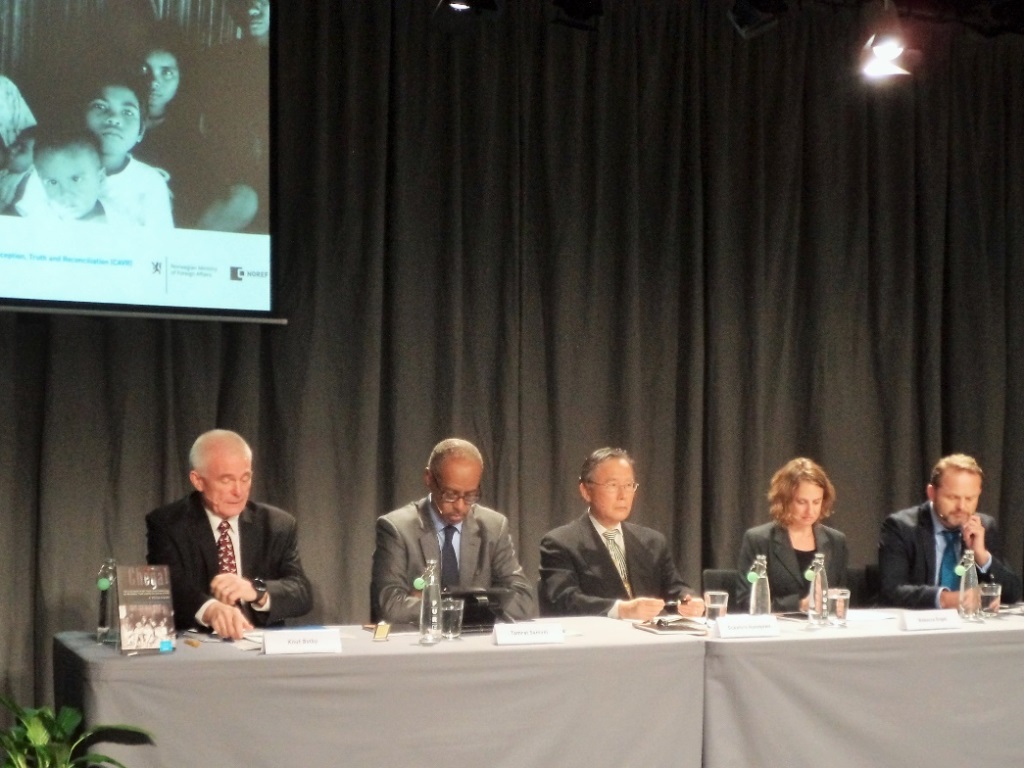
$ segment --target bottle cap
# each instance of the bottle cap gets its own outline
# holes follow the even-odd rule
[[[100,577],[97,581],[97,586],[100,591],[106,591],[111,587],[111,582],[109,578],[104,576],[105,577]]]
[[[422,577],[416,577],[413,582],[413,585],[416,590],[422,591],[425,585],[425,583]]]
[[[756,582],[759,578],[759,575],[754,571],[749,571],[747,574],[747,580],[752,584]]]
[[[809,568],[804,572],[804,576],[807,581],[814,581],[814,571]]]
[[[954,570],[955,574],[958,576],[963,576],[966,570],[964,566],[960,565],[957,565]]]

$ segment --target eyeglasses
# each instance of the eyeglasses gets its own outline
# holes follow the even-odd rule
[[[477,489],[463,493],[458,493],[454,491],[442,489],[439,480],[435,474],[431,472],[434,482],[438,488],[437,497],[442,501],[448,504],[454,504],[461,500],[471,506],[477,503],[481,497],[481,491]]]
[[[197,473],[204,482],[224,488],[228,488],[236,486],[244,487],[248,487],[252,485],[253,479],[252,473],[246,473],[240,476],[228,475],[224,475],[212,477],[206,477],[197,471]]]
[[[608,493],[613,493],[617,496],[620,492],[624,492],[628,495],[636,492],[639,486],[637,482],[627,483],[622,483],[612,482],[600,483],[588,482],[587,484],[603,490]]]
[[[461,500],[471,506],[477,503],[481,497],[481,491],[475,490],[464,493],[457,493],[453,491],[439,491],[438,496],[444,503],[453,504]]]

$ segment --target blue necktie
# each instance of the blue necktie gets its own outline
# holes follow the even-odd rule
[[[946,544],[940,565],[939,578],[939,585],[944,586],[951,590],[956,591],[960,589],[960,577],[956,575],[955,570],[958,561],[956,541],[961,535],[959,531],[943,530],[941,532]]]
[[[441,584],[442,588],[449,587],[457,587],[459,583],[459,567],[453,543],[453,539],[456,529],[454,525],[446,525],[444,529],[445,539],[441,553],[442,557],[441,568]]]

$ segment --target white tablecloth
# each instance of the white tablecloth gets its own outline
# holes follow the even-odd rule
[[[1024,765],[1021,721],[1024,714],[1024,617],[1010,616],[953,630],[918,632],[901,631],[897,619],[855,622],[842,629],[812,630],[798,623],[780,622],[784,633],[779,638],[708,640],[705,647],[705,721],[704,764],[706,768],[769,768],[813,766],[860,768],[879,766],[898,768],[952,768]]]
[[[701,765],[703,694],[703,643],[696,638],[656,636],[635,630],[629,623],[600,618],[559,619],[569,635],[562,645],[495,646],[490,636],[470,636],[429,648],[418,647],[415,636],[398,636],[378,644],[360,627],[343,627],[343,652],[339,655],[268,656],[238,650],[227,643],[205,643],[196,649],[179,641],[178,649],[170,655],[123,657],[111,648],[97,646],[86,633],[60,633],[54,640],[57,701],[83,706],[89,723],[129,723],[149,729],[155,735],[156,747],[103,746],[105,750],[132,768],[235,768],[422,766],[513,768],[594,768],[598,766],[694,767]]]

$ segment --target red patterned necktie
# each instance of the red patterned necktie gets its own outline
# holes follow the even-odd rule
[[[220,533],[218,541],[218,554],[219,572],[224,573],[237,573],[233,544],[229,535],[230,525],[228,521],[224,520],[219,524],[218,529]]]

